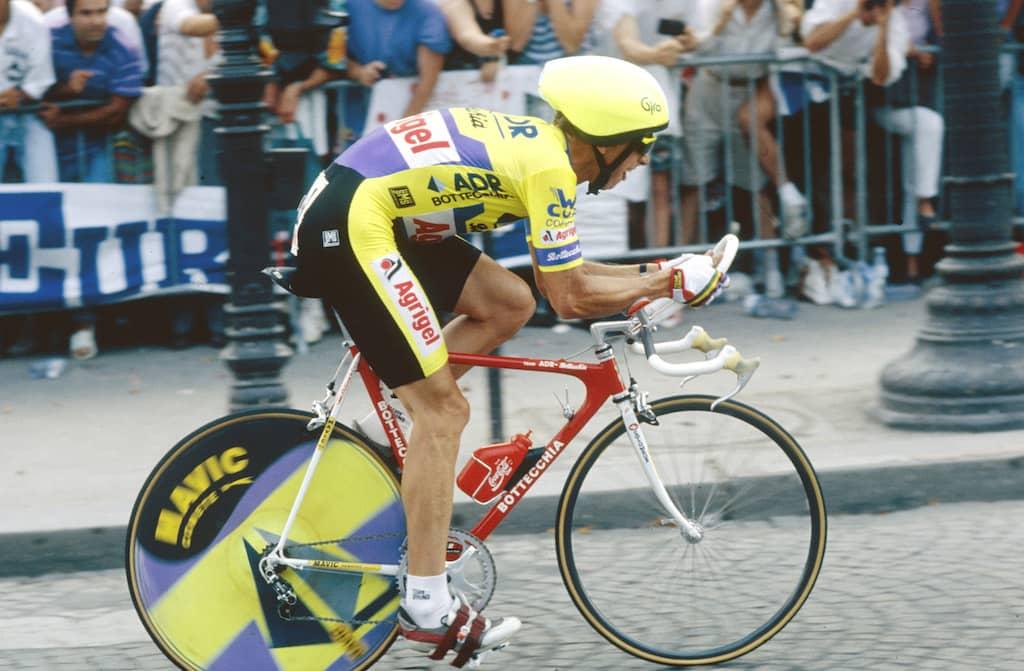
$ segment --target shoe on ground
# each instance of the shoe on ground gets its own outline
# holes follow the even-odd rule
[[[442,618],[441,625],[435,628],[419,627],[401,607],[398,612],[399,632],[412,648],[429,653],[431,659],[442,660],[449,651],[455,651],[455,658],[450,663],[459,669],[470,661],[472,666],[478,665],[480,659],[485,653],[505,647],[521,627],[521,621],[513,617],[506,617],[495,620],[488,619],[472,609],[462,596],[456,594],[451,610]]]
[[[98,353],[98,349],[95,338],[94,328],[90,326],[79,329],[73,333],[70,339],[69,346],[70,353],[73,358],[77,360],[86,360],[94,358]]]

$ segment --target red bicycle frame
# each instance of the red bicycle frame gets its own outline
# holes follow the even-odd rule
[[[531,467],[509,486],[472,530],[473,535],[484,541],[514,508],[548,467],[565,449],[567,445],[594,416],[609,398],[627,392],[610,347],[599,350],[599,363],[476,354],[449,353],[449,364],[565,375],[579,379],[586,387],[586,396],[582,405],[547,444],[542,453]],[[380,380],[364,359],[359,358],[358,371],[370,396],[372,404],[389,438],[395,458],[400,467],[404,464],[408,444],[397,419],[393,415],[390,405],[381,392]],[[358,349],[351,347],[353,357]]]

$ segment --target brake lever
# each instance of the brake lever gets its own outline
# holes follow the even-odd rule
[[[727,360],[723,368],[730,370],[737,375],[737,383],[731,392],[715,400],[710,407],[711,411],[715,411],[716,407],[723,402],[729,400],[738,394],[748,383],[758,368],[761,362],[760,357],[754,357],[750,359],[746,359],[737,351]]]

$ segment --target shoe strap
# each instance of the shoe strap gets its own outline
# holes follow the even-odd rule
[[[472,623],[469,633],[451,664],[457,668],[462,668],[463,666],[481,646],[481,639],[486,627],[486,619],[481,615],[477,614]]]
[[[444,637],[438,644],[434,651],[429,655],[430,659],[439,660],[443,659],[447,652],[451,650],[457,645],[459,633],[469,620],[472,612],[468,604],[462,602],[455,616]]]

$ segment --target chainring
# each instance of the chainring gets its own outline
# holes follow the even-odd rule
[[[482,540],[465,530],[450,527],[448,536],[447,553],[447,572],[451,589],[465,596],[472,609],[479,612],[489,603],[496,587],[496,568],[491,554]],[[407,573],[407,553],[403,552],[398,573],[398,584],[403,597],[405,592],[405,577]]]

